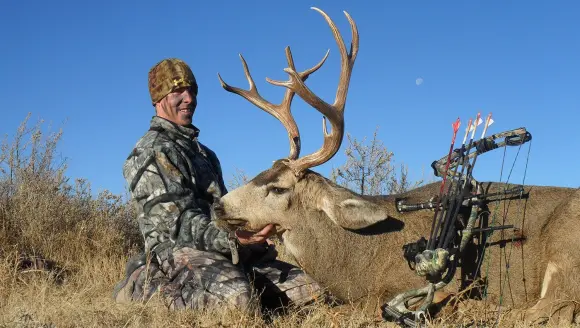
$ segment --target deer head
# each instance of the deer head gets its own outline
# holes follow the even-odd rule
[[[348,13],[344,12],[350,24],[352,32],[351,52],[347,52],[344,42],[336,26],[326,13],[317,8],[311,8],[321,13],[330,27],[338,46],[341,57],[341,71],[334,104],[330,104],[321,99],[305,85],[306,79],[323,65],[328,55],[328,51],[322,60],[313,67],[302,72],[296,71],[290,48],[286,46],[286,55],[289,66],[283,70],[290,76],[288,81],[276,81],[266,78],[269,83],[287,88],[284,98],[279,105],[275,105],[262,98],[259,94],[244,58],[240,55],[250,90],[245,90],[226,84],[218,73],[223,89],[241,96],[263,110],[277,118],[287,130],[290,143],[290,153],[287,158],[276,161],[271,168],[261,173],[245,185],[226,194],[213,208],[220,226],[231,230],[241,226],[249,230],[257,230],[271,223],[276,224],[279,231],[293,229],[299,221],[321,215],[344,228],[358,229],[380,221],[387,216],[382,208],[351,191],[335,184],[309,169],[327,162],[332,158],[340,148],[344,133],[344,111],[352,69],[358,52],[359,44],[359,37],[356,25]],[[298,127],[291,113],[291,103],[295,93],[323,115],[323,146],[314,153],[300,157],[300,136]],[[327,118],[332,127],[329,133],[326,123]]]

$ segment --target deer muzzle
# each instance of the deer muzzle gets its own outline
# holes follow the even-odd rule
[[[220,202],[215,202],[211,208],[211,217],[212,221],[215,221],[216,225],[220,228],[227,231],[233,231],[246,226],[248,222],[247,220],[240,218],[230,217],[226,211],[222,203]]]

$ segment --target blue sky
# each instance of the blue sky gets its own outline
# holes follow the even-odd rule
[[[572,1],[387,1],[298,1],[284,2],[260,1],[117,1],[48,1],[5,1],[0,12],[0,38],[3,44],[0,65],[0,96],[3,102],[0,132],[11,136],[29,111],[34,121],[41,118],[59,127],[66,121],[60,151],[69,161],[69,176],[88,178],[96,192],[105,188],[120,194],[126,189],[120,168],[136,141],[146,131],[153,112],[147,89],[147,73],[151,66],[165,57],[179,57],[190,64],[199,83],[200,92],[194,122],[201,130],[201,141],[217,152],[227,181],[238,167],[252,176],[269,167],[273,160],[288,155],[288,142],[284,128],[275,119],[239,97],[222,90],[217,77],[218,71],[229,84],[248,88],[238,54],[244,54],[261,94],[276,104],[285,90],[267,83],[264,78],[286,79],[284,47],[290,45],[298,70],[315,65],[330,48],[330,58],[307,82],[326,101],[333,102],[339,71],[339,53],[325,20],[311,6],[322,8],[334,19],[346,41],[350,43],[350,29],[342,10],[350,12],[360,31],[360,51],[353,72],[345,113],[346,131],[356,138],[370,137],[378,125],[380,138],[395,155],[395,162],[407,164],[413,178],[430,177],[429,163],[447,154],[451,135],[451,122],[461,116],[463,129],[471,116],[493,112],[494,121],[489,134],[524,126],[533,134],[525,184],[580,186],[580,172],[575,168],[580,156],[575,150],[580,142],[577,126],[580,116],[580,23],[577,18],[580,3]],[[302,134],[302,154],[313,152],[322,144],[321,115],[297,98],[292,109]],[[474,176],[482,180],[499,180],[502,150],[480,157]],[[511,181],[521,182],[529,144],[522,147]],[[328,176],[332,168],[343,163],[346,138],[339,155],[315,170]],[[510,166],[518,149],[510,148],[505,166]]]

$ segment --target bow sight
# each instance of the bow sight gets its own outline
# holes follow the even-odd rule
[[[478,233],[481,239],[493,231],[500,230],[515,229],[514,225],[488,226],[479,219],[479,226],[475,227],[479,216],[488,203],[508,199],[521,199],[526,197],[523,186],[518,186],[493,193],[485,192],[478,181],[474,179],[472,174],[478,155],[506,146],[519,146],[531,140],[531,135],[524,127],[484,137],[487,129],[491,122],[491,114],[487,117],[481,139],[474,141],[475,131],[481,120],[479,114],[474,123],[470,119],[461,148],[453,149],[459,123],[459,118],[453,126],[454,132],[448,155],[432,163],[434,174],[443,179],[439,195],[421,203],[408,204],[404,199],[396,199],[396,208],[401,213],[420,210],[434,210],[432,226],[428,239],[424,237],[403,246],[403,255],[412,270],[418,275],[425,278],[428,283],[425,287],[408,291],[398,295],[382,307],[383,318],[388,321],[394,321],[404,326],[414,327],[421,324],[428,309],[432,304],[435,291],[445,287],[453,278],[467,246]],[[422,298],[423,302],[416,310],[412,311],[407,308],[419,304]],[[466,144],[468,133],[472,132],[470,142]]]

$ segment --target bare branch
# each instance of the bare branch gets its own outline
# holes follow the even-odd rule
[[[249,177],[247,175],[244,170],[237,168],[236,167],[236,171],[228,182],[228,189],[231,190],[235,189],[244,185],[250,181]]]

